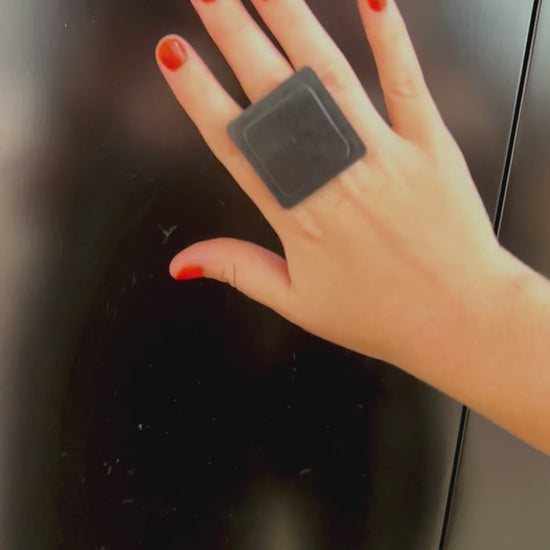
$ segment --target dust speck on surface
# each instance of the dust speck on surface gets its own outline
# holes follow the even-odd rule
[[[164,237],[162,243],[163,245],[168,243],[169,240],[172,234],[178,229],[178,225],[173,225],[166,229],[161,225],[159,224],[158,226],[161,231],[162,232]]]
[[[291,372],[292,372],[290,378],[293,383],[296,379],[296,375],[297,371],[296,367],[292,367]]]
[[[126,499],[121,499],[121,504],[132,504],[134,503],[134,499],[128,498],[124,498]]]

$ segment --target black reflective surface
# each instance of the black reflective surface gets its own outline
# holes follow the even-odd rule
[[[243,101],[240,89],[186,2],[133,0],[41,2],[6,0],[1,14],[2,112],[2,229],[0,419],[0,547],[18,550],[50,549],[300,548],[438,548],[461,410],[459,405],[396,370],[319,341],[227,287],[205,280],[176,285],[167,274],[167,262],[177,250],[199,239],[222,235],[245,238],[280,251],[275,235],[207,149],[166,88],[152,59],[155,42],[166,32],[180,32],[191,40],[230,92]],[[458,0],[400,2],[437,101],[464,150],[489,211],[494,214],[532,2],[464,3]],[[382,108],[375,71],[353,3],[345,7],[328,0],[313,0],[309,3],[347,54],[378,106]]]
[[[532,449],[478,415],[471,414],[465,434],[464,446],[449,525],[448,550],[480,550],[508,548],[512,549],[547,550],[550,546],[550,458]],[[526,89],[500,234],[502,243],[517,256],[543,274],[550,277],[550,158],[548,154],[550,139],[550,66],[547,59],[550,48],[550,3],[542,2],[529,77]]]

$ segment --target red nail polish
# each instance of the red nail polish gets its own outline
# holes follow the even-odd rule
[[[367,0],[369,5],[372,10],[377,11],[381,11],[385,8],[387,4],[387,0]]]
[[[176,39],[171,38],[163,41],[160,45],[158,51],[159,59],[164,66],[171,71],[175,71],[183,65],[187,59],[187,54],[182,44]]]
[[[179,271],[175,278],[178,280],[188,280],[203,277],[203,271],[202,267],[198,266],[186,266]]]

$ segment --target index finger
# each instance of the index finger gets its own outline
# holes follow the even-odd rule
[[[159,42],[156,49],[156,60],[167,82],[178,101],[194,123],[209,147],[264,215],[270,222],[282,208],[277,202],[251,166],[228,135],[227,128],[228,124],[242,113],[242,109],[224,89],[188,42],[176,35],[168,35]]]

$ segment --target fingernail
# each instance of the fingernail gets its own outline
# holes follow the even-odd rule
[[[186,266],[180,270],[177,274],[175,278],[177,280],[188,280],[203,277],[203,271],[202,267],[198,266]]]
[[[387,4],[387,0],[367,0],[369,5],[372,10],[376,11],[380,11],[384,10]]]
[[[170,38],[163,41],[160,45],[158,51],[158,55],[161,62],[166,68],[172,71],[175,71],[181,67],[187,60],[187,54],[182,44],[176,39]]]

